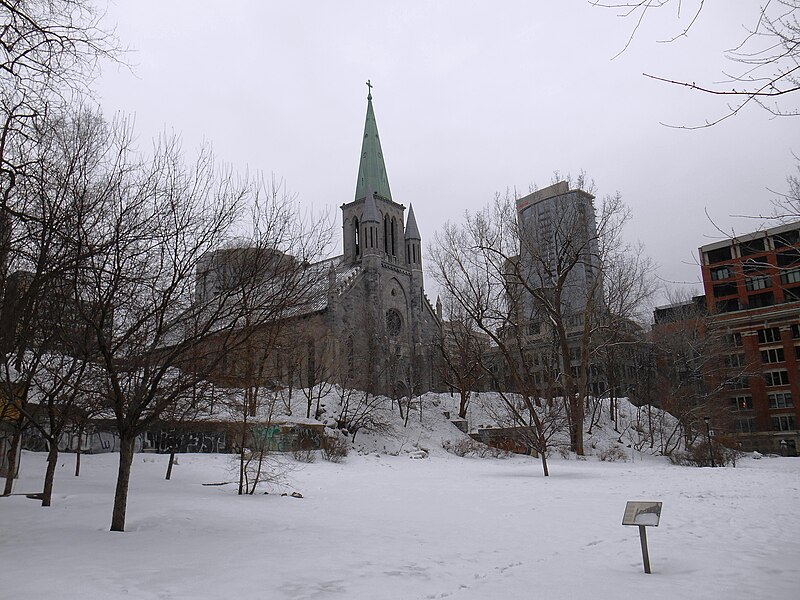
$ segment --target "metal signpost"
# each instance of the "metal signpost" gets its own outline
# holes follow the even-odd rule
[[[638,526],[639,530],[643,559],[645,573],[650,574],[651,573],[646,533],[646,526],[658,526],[660,518],[662,503],[653,501],[627,501],[622,523],[623,525]]]

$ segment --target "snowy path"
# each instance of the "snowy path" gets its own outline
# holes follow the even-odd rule
[[[0,499],[0,564],[7,575],[0,583],[0,598],[131,598],[154,599],[240,598],[295,599],[338,598],[372,599],[631,598],[753,599],[796,597],[800,579],[796,563],[800,552],[800,459],[745,459],[737,469],[676,468],[657,458],[628,464],[553,460],[551,479],[542,478],[538,461],[521,458],[506,460],[463,459],[437,453],[425,460],[386,456],[350,456],[345,464],[313,463],[292,474],[293,486],[305,496],[299,499],[272,494],[237,498],[232,486],[208,487],[200,484],[231,480],[225,455],[183,455],[170,483],[162,480],[166,456],[136,455],[126,534],[108,533],[117,455],[86,456],[81,478],[71,477],[74,455],[63,456],[57,477],[53,507],[45,509],[23,496]],[[653,575],[643,575],[637,529],[620,525],[626,500],[661,500],[664,504],[660,527],[648,530]],[[38,490],[44,467],[44,456],[26,453],[17,492]]]

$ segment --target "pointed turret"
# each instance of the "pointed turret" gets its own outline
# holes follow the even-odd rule
[[[406,223],[405,230],[405,240],[421,240],[414,213],[413,209],[413,205],[409,205],[409,211]]]
[[[365,198],[369,187],[381,197],[388,200],[392,199],[382,151],[372,101],[371,84],[368,80],[367,84],[369,88],[367,110],[356,189],[355,200]]]
[[[409,212],[406,223],[405,233],[406,261],[407,265],[414,270],[421,270],[421,240],[414,213],[413,206],[409,205]]]
[[[364,209],[361,216],[362,238],[362,252],[364,257],[369,256],[380,256],[379,241],[379,226],[381,221],[379,213],[376,206],[374,193],[370,185],[368,186],[364,204]]]
[[[380,223],[380,215],[377,209],[374,197],[374,192],[371,186],[369,184],[367,188],[368,192],[365,196],[365,203],[361,221],[363,223]]]

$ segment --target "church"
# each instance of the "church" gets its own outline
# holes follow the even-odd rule
[[[281,323],[279,338],[267,356],[269,379],[282,386],[309,387],[323,383],[401,398],[436,388],[441,318],[424,293],[421,234],[412,208],[397,202],[392,197],[369,86],[367,109],[354,198],[342,205],[342,254],[305,266],[304,275],[310,281],[308,298]],[[223,250],[210,253],[198,270],[198,300],[215,296],[218,274],[240,259],[242,250]],[[238,371],[244,362],[253,362],[253,355],[245,361],[234,359],[222,368],[225,377],[215,377],[217,383],[238,387],[252,378]]]
[[[335,289],[328,289],[326,305],[321,313],[328,332],[336,340],[338,356],[344,357],[345,373],[352,367],[363,374],[360,380],[353,372],[355,387],[366,390],[369,386],[363,375],[373,380],[380,392],[397,397],[420,393],[435,387],[440,331],[440,319],[424,292],[421,236],[411,204],[406,217],[404,205],[393,201],[374,111],[370,87],[354,200],[342,205],[343,254],[328,261],[337,276],[329,278]]]

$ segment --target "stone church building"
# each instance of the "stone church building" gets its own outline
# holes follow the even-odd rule
[[[392,197],[375,117],[370,89],[354,199],[342,205],[342,254],[307,266],[304,274],[311,279],[311,297],[283,323],[277,347],[266,360],[269,378],[283,385],[306,387],[325,382],[387,395],[397,398],[430,390],[436,386],[441,326],[439,317],[424,293],[421,235],[412,208],[397,202]],[[210,276],[242,249],[212,252],[198,271],[198,298],[209,292]],[[227,365],[222,369],[228,376],[215,378],[218,383],[239,386],[247,377],[237,371],[237,365]]]

